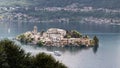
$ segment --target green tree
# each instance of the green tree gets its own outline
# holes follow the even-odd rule
[[[22,34],[19,36],[18,37],[21,42],[25,42],[26,40],[26,36],[23,34]]]
[[[41,53],[37,55],[36,55],[34,59],[34,68],[67,68],[64,64],[60,63],[54,59],[51,55],[46,55],[45,53]],[[38,60],[39,60],[39,61],[38,62]],[[42,61],[42,62],[41,63],[41,61]]]
[[[6,58],[8,63],[10,67],[11,68],[15,68],[13,67],[18,68],[24,68],[22,67],[26,68],[28,67],[24,64],[25,60],[26,56],[27,58],[27,54],[25,54],[24,50],[17,46],[16,45],[15,43],[9,40],[4,40],[0,42],[0,45],[4,47],[5,55],[6,53],[7,58]]]
[[[96,37],[98,36],[94,36],[93,38],[95,45],[98,45],[99,41],[100,40]]]
[[[30,53],[25,53],[23,49],[22,49],[13,42],[7,39],[5,40],[0,41],[0,68],[67,68],[64,64],[60,63],[54,59],[51,55],[46,55],[45,53],[41,53],[35,56],[31,56]]]
[[[79,34],[81,33],[75,30],[72,30],[71,32],[71,36],[75,38],[79,38],[82,37],[82,34]]]
[[[40,40],[37,44],[37,45],[42,46],[45,44]]]
[[[85,38],[89,39],[89,36],[87,35],[85,35]]]
[[[0,68],[9,68],[9,66],[7,62],[5,61],[7,61],[7,57],[4,50],[3,46],[0,46]]]

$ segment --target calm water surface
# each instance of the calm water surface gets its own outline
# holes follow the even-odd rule
[[[97,48],[83,48],[85,49],[78,48],[72,47],[74,48],[66,48],[48,47],[41,47],[41,48],[36,46],[20,45],[26,52],[29,52],[34,55],[40,52],[45,52],[49,54],[52,54],[55,58],[61,62],[62,62],[70,68],[120,68],[120,26],[116,25],[104,25],[88,24],[70,23],[12,23],[8,22],[10,23],[0,23],[0,39],[7,38],[12,38],[18,35],[27,31],[31,31],[35,25],[37,26],[39,31],[46,30],[49,28],[54,27],[61,28],[69,30],[74,29],[80,31],[82,33],[90,35],[90,37],[94,37],[92,36],[97,35],[99,37],[100,41],[99,47]],[[54,55],[53,51],[60,51],[62,54],[62,56],[58,56],[60,57]]]

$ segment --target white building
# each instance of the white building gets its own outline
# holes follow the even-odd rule
[[[66,35],[66,31],[62,29],[55,28],[51,28],[47,30],[47,35],[48,33],[49,37],[57,36],[57,37],[61,36],[65,36]]]
[[[58,39],[62,39],[66,34],[66,31],[62,29],[52,28],[51,28],[47,30],[47,34],[49,38],[51,38],[56,39],[54,38]]]

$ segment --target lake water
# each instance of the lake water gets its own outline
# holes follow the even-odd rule
[[[38,27],[38,31],[47,30],[48,28],[52,28],[54,27],[61,28],[69,30],[74,29],[80,31],[81,33],[89,35],[90,37],[94,37],[92,36],[96,35],[98,36],[100,41],[99,46],[98,48],[75,48],[77,47],[69,48],[71,47],[67,48],[47,47],[41,47],[25,45],[19,45],[27,52],[29,52],[34,55],[40,52],[44,52],[50,54],[55,57],[55,58],[61,62],[62,62],[70,68],[120,68],[120,26],[118,25],[104,25],[98,24],[100,25],[94,24],[89,24],[71,23],[16,23],[6,22],[2,23],[1,21],[0,26],[0,39],[7,38],[12,38],[18,35],[27,31],[32,31],[34,26],[36,25]],[[59,51],[63,54],[60,56],[55,56],[53,52],[55,51]]]

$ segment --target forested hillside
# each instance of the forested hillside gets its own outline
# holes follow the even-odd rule
[[[43,6],[41,7],[45,6],[49,7],[47,6],[51,7],[55,6],[59,7],[57,6],[62,7],[69,5],[73,3],[77,3],[88,6],[98,7],[102,7],[103,9],[103,7],[108,8],[119,8],[120,6],[119,2],[120,4],[120,0],[0,0],[0,6],[17,6],[15,5],[20,6]]]
[[[10,21],[14,22],[18,21],[25,22],[73,22],[86,23],[90,23],[105,24],[103,23],[110,24],[119,24],[120,22],[119,18],[120,18],[120,0],[4,0],[6,1],[0,0],[0,12],[1,16],[0,17],[0,21]]]

